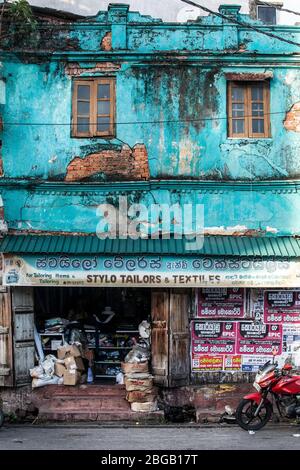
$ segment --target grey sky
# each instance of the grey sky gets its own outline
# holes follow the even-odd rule
[[[185,21],[190,15],[195,16],[202,14],[200,10],[196,13],[191,12],[192,8],[185,4],[180,0],[124,0],[126,1],[118,0],[34,0],[28,0],[31,5],[45,6],[56,9],[74,12],[83,15],[88,16],[96,14],[100,10],[106,10],[109,3],[125,3],[130,4],[130,9],[158,18],[162,18],[165,21]],[[248,0],[194,0],[197,2],[214,10],[217,10],[220,4],[238,4],[242,5],[242,12],[247,13]],[[300,21],[300,17],[280,12],[280,24],[293,24]],[[284,7],[300,12],[300,0],[284,0]],[[271,2],[273,0],[267,0]]]

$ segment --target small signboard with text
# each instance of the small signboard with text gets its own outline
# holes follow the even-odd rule
[[[197,316],[202,319],[214,318],[219,320],[222,319],[237,319],[244,318],[245,312],[245,289],[241,288],[203,288],[197,290],[197,306],[198,304],[197,312]]]

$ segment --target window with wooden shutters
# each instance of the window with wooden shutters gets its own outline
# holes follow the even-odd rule
[[[114,137],[115,133],[115,80],[112,78],[98,78],[96,79],[78,80],[74,82],[73,99],[73,118],[72,135],[75,137],[98,137],[96,136]]]
[[[270,137],[270,95],[269,82],[263,81],[246,82],[240,81],[235,82],[228,82],[228,136],[232,138],[265,138]]]

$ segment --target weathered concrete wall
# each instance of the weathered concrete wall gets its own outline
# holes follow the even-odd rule
[[[3,190],[4,207],[5,217],[9,224],[10,229],[21,230],[78,232],[95,233],[96,227],[100,219],[96,212],[99,204],[108,203],[118,207],[120,195],[128,196],[128,205],[135,203],[141,203],[149,207],[153,203],[170,205],[178,203],[182,206],[184,203],[197,204],[204,204],[204,226],[210,233],[247,234],[253,232],[263,235],[281,235],[300,234],[300,220],[299,216],[300,208],[299,188],[293,185],[286,187],[282,185],[276,188],[260,187],[235,183],[235,187],[219,184],[202,185],[199,189],[190,187],[189,183],[183,184],[173,184],[164,188],[155,188],[145,182],[139,187],[135,183],[121,184],[114,188],[103,185],[102,187],[81,185],[72,189],[66,183],[59,187],[51,185],[34,188],[13,189]]]
[[[271,80],[271,127],[272,137],[267,139],[227,139],[226,82],[225,72],[247,72],[247,67],[206,67],[194,64],[190,66],[183,60],[173,65],[146,64],[142,63],[126,64],[111,64],[81,68],[77,65],[65,67],[56,63],[36,64],[6,63],[5,70],[7,101],[3,115],[4,122],[3,139],[3,168],[5,177],[13,178],[65,180],[68,166],[75,157],[85,158],[89,154],[95,154],[108,149],[118,151],[122,142],[132,148],[137,144],[144,144],[148,154],[151,178],[181,178],[224,180],[296,179],[300,177],[300,133],[297,126],[292,128],[286,124],[286,115],[300,101],[300,71],[296,69],[267,67],[275,75]],[[71,76],[98,76],[106,73],[116,75],[117,113],[116,140],[74,138],[70,135],[72,83]],[[99,167],[99,181],[105,179],[106,172]],[[261,72],[265,69],[256,67],[252,72]],[[127,180],[132,178],[129,170]]]
[[[243,384],[221,383],[223,384],[204,386],[190,386],[173,389],[166,389],[162,391],[162,402],[168,406],[180,407],[191,406],[195,408],[197,422],[218,421],[220,417],[225,411],[225,406],[230,406],[233,412],[242,398],[253,390],[252,384],[245,383]]]
[[[224,24],[221,19],[209,16],[187,24],[168,24],[127,10],[125,6],[116,6],[108,11],[57,32],[50,33],[29,50],[2,53],[4,60],[1,72],[5,89],[5,104],[0,104],[4,125],[1,137],[3,144],[0,168],[5,214],[11,229],[46,231],[94,232],[97,221],[96,208],[99,203],[117,199],[116,186],[70,190],[60,186],[64,182],[70,185],[80,182],[100,183],[107,181],[171,181],[194,180],[200,184],[190,191],[191,183],[162,189],[162,185],[141,188],[140,193],[133,184],[125,190],[134,202],[153,203],[188,202],[205,204],[205,227],[229,227],[244,226],[246,230],[277,234],[300,234],[298,189],[290,183],[300,178],[300,143],[299,120],[300,82],[299,56],[294,54],[295,46],[228,23]],[[229,139],[227,135],[227,90],[226,73],[250,73],[256,74],[267,73],[270,78],[271,104],[271,137],[258,139]],[[116,137],[112,139],[92,138],[75,138],[71,136],[72,84],[77,77],[116,77]],[[281,36],[300,42],[300,29],[276,27],[271,30]],[[253,21],[248,17],[239,15],[237,6],[221,10],[247,22]],[[35,190],[36,181],[52,181],[51,190]],[[250,183],[242,188],[240,181]],[[210,182],[219,183],[215,188]],[[260,23],[260,31],[266,31]]]

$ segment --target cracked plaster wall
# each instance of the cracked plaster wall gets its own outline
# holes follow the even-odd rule
[[[226,113],[226,72],[248,72],[246,67],[206,68],[197,65],[189,66],[183,61],[176,66],[152,63],[147,65],[142,63],[108,65],[98,68],[93,64],[81,68],[77,63],[65,70],[64,64],[26,64],[12,62],[5,65],[6,92],[7,98],[3,113],[4,124],[3,136],[3,171],[6,178],[23,178],[64,180],[69,163],[76,157],[83,157],[108,149],[117,151],[125,143],[131,148],[138,143],[144,144],[148,153],[150,178],[182,178],[228,180],[292,179],[300,177],[300,132],[283,124],[287,114],[300,99],[300,71],[296,69],[267,68],[274,73],[270,82],[271,92],[271,139],[228,139]],[[117,128],[115,139],[108,140],[98,139],[72,138],[70,134],[72,87],[72,76],[80,77],[108,73],[116,76]],[[37,125],[21,126],[5,125],[6,122],[29,122]],[[252,71],[263,72],[260,67]]]

